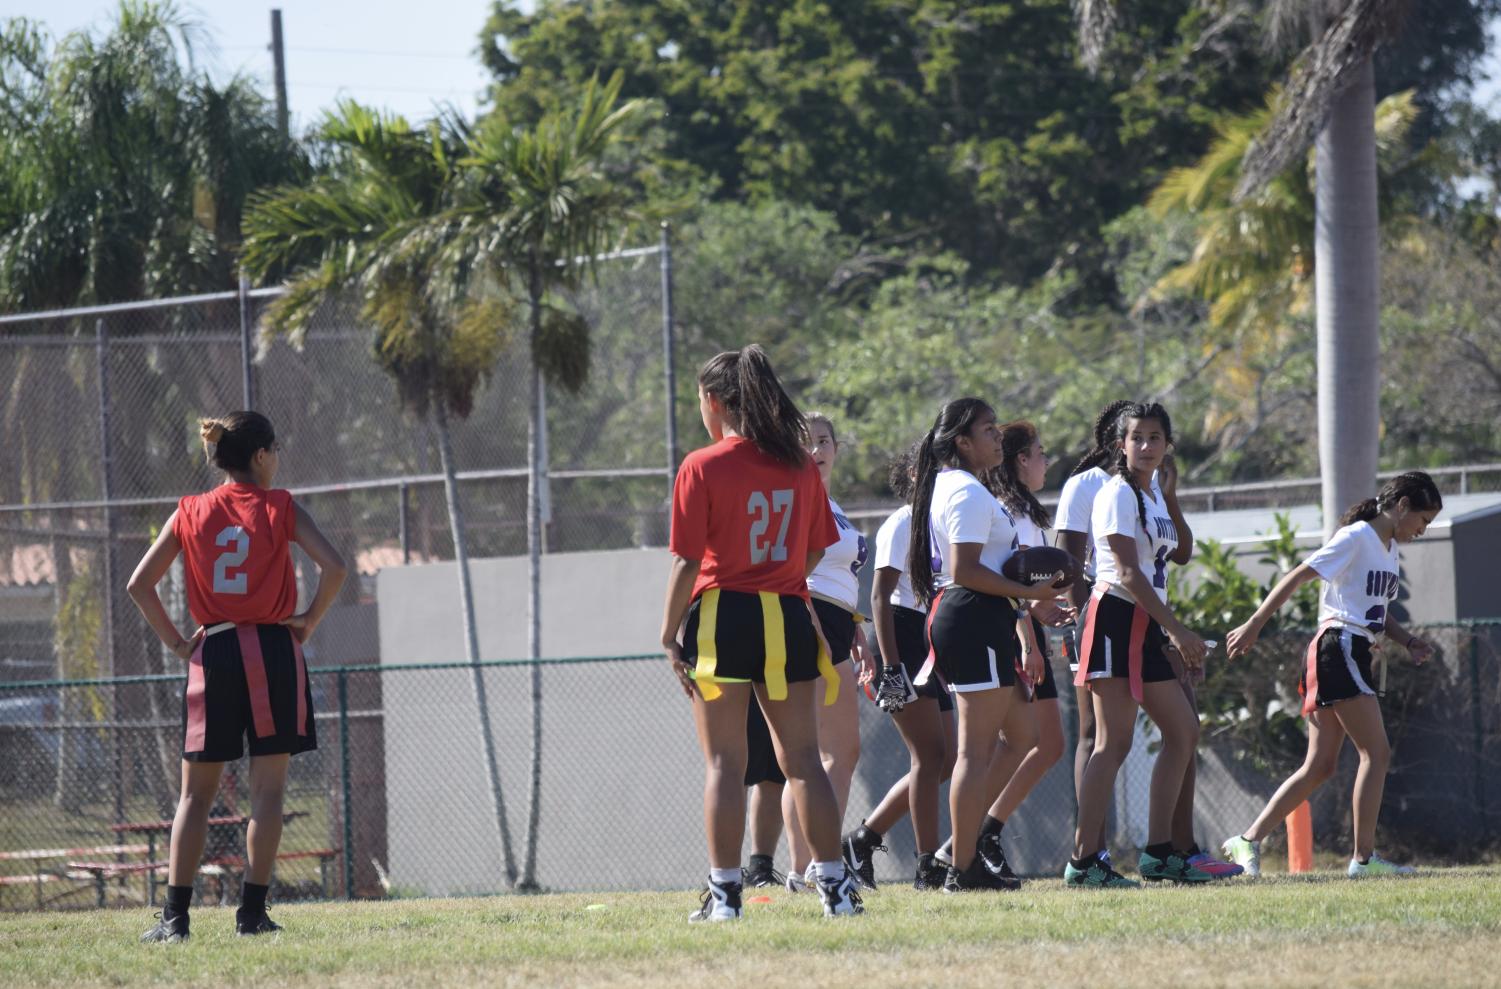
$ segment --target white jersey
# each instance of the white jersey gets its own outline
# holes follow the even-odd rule
[[[1111,476],[1096,496],[1091,517],[1097,586],[1108,585],[1111,593],[1128,600],[1134,600],[1129,592],[1120,585],[1121,572],[1105,538],[1110,535],[1132,536],[1136,539],[1138,565],[1163,603],[1167,602],[1167,558],[1177,547],[1179,542],[1177,530],[1167,510],[1160,487],[1154,480],[1150,493],[1143,492],[1147,528],[1142,527],[1136,493],[1123,477]]]
[[[1092,512],[1096,494],[1112,476],[1100,467],[1094,467],[1068,477],[1061,491],[1055,521],[1056,529],[1083,533],[1086,538],[1086,558],[1083,562],[1085,574],[1092,578],[1096,575],[1092,535]]]
[[[1388,547],[1368,522],[1360,521],[1339,529],[1328,542],[1304,561],[1324,582],[1321,599],[1320,624],[1333,620],[1369,638],[1383,631],[1390,601],[1397,596],[1399,581],[1399,556],[1395,539]]]
[[[1014,516],[1018,532],[1019,546],[1024,547],[1039,547],[1051,545],[1046,532],[1029,517],[1024,514]]]
[[[854,527],[834,500],[829,497],[829,505],[839,531],[839,541],[826,549],[824,555],[806,580],[809,591],[839,603],[852,612],[858,612],[858,574],[868,558],[868,549],[865,537]]]
[[[1019,545],[1016,525],[1010,514],[991,492],[970,473],[959,469],[943,469],[936,478],[930,512],[930,521],[936,590],[953,584],[951,550],[951,543],[982,544],[979,563],[997,573]]]
[[[891,605],[922,611],[926,610],[918,601],[912,587],[907,568],[911,529],[911,505],[903,505],[889,516],[879,528],[875,538],[875,569],[890,568],[899,571],[897,586],[888,599]]]

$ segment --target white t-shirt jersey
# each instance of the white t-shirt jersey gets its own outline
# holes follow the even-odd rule
[[[881,525],[875,537],[875,569],[890,568],[899,572],[896,588],[890,596],[889,603],[893,605],[919,611],[926,610],[917,600],[907,571],[911,529],[911,505],[903,505],[889,516]]]
[[[1360,521],[1339,529],[1328,542],[1304,561],[1324,582],[1321,599],[1320,622],[1335,621],[1370,638],[1383,632],[1389,604],[1397,595],[1399,583],[1399,555],[1395,539],[1388,548],[1368,522]]]
[[[1046,531],[1040,527],[1029,517],[1023,514],[1014,515],[1015,522],[1018,532],[1019,546],[1024,547],[1039,547],[1052,545]]]
[[[1109,585],[1111,593],[1128,600],[1134,600],[1128,591],[1120,585],[1121,572],[1105,538],[1110,535],[1133,536],[1136,540],[1139,569],[1145,573],[1162,602],[1167,603],[1167,558],[1177,547],[1179,542],[1177,530],[1167,510],[1161,490],[1154,480],[1150,494],[1143,492],[1148,528],[1142,527],[1136,493],[1123,477],[1111,476],[1097,494],[1093,507],[1091,520],[1093,552],[1096,563],[1097,585]]]
[[[1069,477],[1062,488],[1055,519],[1056,529],[1082,532],[1086,537],[1086,558],[1083,562],[1085,574],[1092,578],[1096,575],[1092,538],[1092,511],[1096,496],[1111,475],[1099,467],[1094,467]]]
[[[935,564],[935,590],[953,584],[950,543],[973,543],[982,545],[979,561],[982,565],[998,573],[1005,561],[1015,552],[1019,545],[1016,525],[1010,514],[988,489],[967,471],[952,468],[941,471],[936,479],[930,511],[930,522]]]
[[[852,612],[858,612],[858,574],[868,558],[867,540],[852,524],[835,501],[830,497],[829,504],[841,536],[838,542],[828,547],[818,564],[806,579],[809,591],[840,603]]]

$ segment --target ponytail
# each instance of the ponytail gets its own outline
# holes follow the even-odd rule
[[[237,411],[218,418],[205,418],[200,420],[200,435],[207,459],[224,472],[242,472],[248,470],[256,453],[274,446],[276,440],[273,426],[265,416],[252,411]]]
[[[981,415],[993,412],[988,404],[977,398],[962,398],[946,404],[918,447],[912,501],[911,538],[909,543],[907,572],[918,601],[927,607],[933,599],[935,570],[931,516],[932,498],[939,469],[944,466],[961,466],[956,440],[967,434]]]
[[[1093,427],[1094,448],[1081,459],[1071,473],[1078,474],[1096,467],[1104,467],[1112,462],[1112,445],[1116,438],[1117,421],[1121,412],[1136,403],[1121,400],[1108,404],[1097,417]]]
[[[759,345],[751,344],[739,350],[720,353],[704,364],[698,375],[698,382],[705,392],[713,394],[724,406],[729,422],[738,433],[778,462],[795,467],[807,462],[808,423],[806,419],[783,389],[764,351]]]
[[[1397,505],[1401,500],[1406,499],[1414,511],[1428,511],[1442,508],[1442,496],[1430,475],[1421,471],[1409,471],[1392,479],[1380,490],[1375,498],[1368,498],[1350,507],[1339,520],[1338,526],[1342,528],[1357,522],[1369,522],[1379,514]]]

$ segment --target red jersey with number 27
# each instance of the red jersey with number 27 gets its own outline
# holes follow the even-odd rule
[[[742,437],[731,437],[687,455],[678,471],[674,487],[670,551],[681,558],[700,561],[700,571],[692,592],[695,598],[708,588],[795,595],[807,600],[806,561],[809,552],[825,549],[841,538],[820,477],[811,459],[794,468],[776,460]]]
[[[203,494],[186,496],[179,501],[173,528],[183,551],[189,612],[204,627],[229,621],[241,625],[275,623],[294,614],[297,601],[297,588],[290,550],[296,526],[292,496],[287,490],[267,490],[253,484],[227,483]]]

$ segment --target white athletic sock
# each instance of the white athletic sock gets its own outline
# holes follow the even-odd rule
[[[813,864],[816,876],[820,881],[827,880],[842,880],[845,875],[845,865],[841,859],[829,862],[821,862],[815,861]]]
[[[742,878],[742,873],[739,867],[727,869],[711,868],[710,873],[711,881],[718,885],[722,885],[741,882]]]

